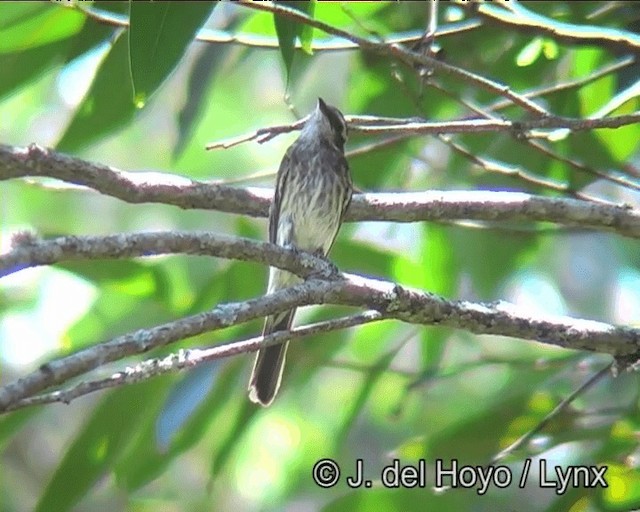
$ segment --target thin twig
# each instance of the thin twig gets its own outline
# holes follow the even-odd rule
[[[474,163],[487,172],[513,176],[527,183],[559,192],[581,199],[586,199],[577,191],[569,188],[567,184],[559,182],[536,175],[517,165],[513,165],[476,155],[466,148],[461,143],[454,141],[450,136],[440,135],[439,139],[457,153]]]
[[[426,55],[411,51],[398,44],[390,44],[386,42],[375,41],[357,36],[349,32],[330,25],[319,20],[311,18],[297,10],[279,4],[245,1],[239,1],[239,5],[253,9],[270,12],[301,23],[311,26],[329,34],[344,38],[356,44],[363,50],[394,57],[412,67],[419,65],[425,66],[456,76],[489,92],[508,98],[515,104],[537,117],[550,118],[554,117],[539,105],[513,91],[507,86],[455,66],[448,64]]]
[[[636,58],[632,56],[625,56],[594,71],[585,77],[548,86],[536,88],[523,92],[522,95],[528,98],[533,98],[550,95],[559,92],[580,88],[593,82],[605,76],[616,72],[631,65],[636,62]],[[486,106],[484,110],[495,112],[506,108],[512,106],[511,101],[504,99],[500,99]]]
[[[563,156],[544,145],[541,141],[527,140],[529,146],[545,155],[563,163],[577,170],[597,177],[621,186],[636,190],[640,190],[640,182],[632,178],[619,174],[615,174],[611,172],[604,172],[580,162],[572,158]]]
[[[366,134],[392,134],[414,136],[431,134],[497,132],[513,132],[519,135],[531,130],[565,129],[575,131],[584,131],[598,129],[613,129],[640,122],[640,113],[592,119],[572,118],[553,116],[529,120],[513,121],[494,118],[490,119],[473,119],[438,122],[433,122],[410,120],[396,124],[387,124],[382,117],[377,124],[349,124],[350,131]],[[280,125],[262,128],[248,134],[207,144],[206,149],[225,149],[248,141],[255,140],[262,143],[282,133],[287,133],[300,128],[303,121],[301,120],[289,125]],[[350,116],[344,116],[348,123],[351,121]],[[545,136],[542,132],[535,136]]]
[[[570,405],[575,399],[586,392],[590,388],[604,377],[610,374],[613,363],[612,361],[592,376],[563,400],[538,423],[534,428],[523,435],[510,445],[494,456],[491,460],[488,465],[491,466],[496,464],[514,452],[522,446],[536,434],[539,432],[554,418]]]
[[[254,34],[230,33],[220,30],[201,28],[195,36],[196,41],[218,44],[235,44],[260,49],[267,49],[274,50],[279,49],[280,43],[277,37]],[[77,3],[73,5],[89,18],[102,24],[120,28],[127,28],[129,24],[128,16],[110,12],[91,6]],[[313,52],[322,52],[355,50],[360,47],[352,42],[345,42],[343,38],[334,38],[320,39],[316,38],[310,47]],[[436,34],[438,38],[449,37],[474,30],[482,26],[482,20],[469,19],[439,27]],[[387,34],[388,43],[409,44],[419,41],[423,36],[422,32],[413,30],[399,33]],[[300,42],[296,40],[295,47],[299,49],[302,47]]]
[[[230,342],[207,348],[181,350],[163,358],[148,359],[105,378],[81,382],[67,388],[22,399],[7,407],[6,412],[26,407],[58,402],[68,404],[74,399],[97,391],[143,381],[158,375],[176,372],[183,369],[190,369],[205,363],[219,360],[240,354],[254,352],[261,348],[286,341],[291,341],[323,333],[350,328],[385,319],[382,315],[374,310],[295,328],[288,331],[279,331],[268,335],[251,338],[246,340]]]
[[[263,128],[261,128],[251,133],[236,137],[208,144],[204,148],[208,150],[223,149],[227,149],[243,143],[255,140],[260,143],[266,142],[281,134],[286,133],[301,129],[307,119],[306,117],[288,125],[280,125]]]

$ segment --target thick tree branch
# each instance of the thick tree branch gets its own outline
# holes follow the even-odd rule
[[[186,209],[198,208],[218,210],[231,213],[239,213],[243,211],[249,216],[265,216],[269,205],[271,193],[257,189],[241,189],[213,183],[206,184],[182,177],[167,175],[161,183],[157,172],[151,183],[141,180],[139,174],[124,172],[110,166],[90,162],[50,150],[33,144],[25,148],[11,147],[0,143],[0,180],[19,177],[34,176],[45,176],[59,179],[69,183],[85,186],[107,195],[115,197],[130,203],[159,202],[173,205]]]
[[[0,277],[29,267],[53,264],[65,261],[97,259],[115,259],[168,254],[195,254],[247,261],[252,261],[286,269],[303,278],[322,275],[331,276],[335,271],[332,265],[324,260],[302,251],[297,255],[290,251],[274,244],[231,236],[219,235],[208,232],[187,232],[165,232],[135,233],[104,236],[65,236],[47,240],[39,240],[32,235],[20,233],[14,239],[14,247],[10,252],[0,255]]]
[[[487,304],[448,300],[433,294],[402,287],[393,283],[345,274],[328,280],[315,278],[272,294],[238,303],[222,304],[210,311],[187,317],[148,329],[141,329],[82,350],[75,354],[47,363],[31,374],[0,388],[0,412],[18,402],[110,362],[180,340],[300,306],[315,304],[332,304],[358,307],[377,311],[383,316],[414,324],[447,326],[479,334],[492,334],[536,341],[566,348],[603,352],[633,362],[639,357],[640,329],[619,327],[604,323],[556,316],[534,316],[516,306],[503,302]]]
[[[640,212],[633,208],[573,199],[541,197],[515,192],[459,191],[426,191],[402,193],[371,193],[355,195],[345,221],[382,221],[405,222],[470,220],[481,221],[545,221],[568,226],[609,231],[632,238],[640,238]],[[45,176],[84,186],[130,203],[163,203],[186,209],[199,208],[258,217],[267,217],[272,194],[271,190],[256,188],[240,188],[214,183],[198,182],[174,175],[155,173],[153,182],[145,182],[139,178],[139,174],[122,171],[109,166],[86,161],[33,145],[26,148],[0,145],[0,180],[31,176]]]

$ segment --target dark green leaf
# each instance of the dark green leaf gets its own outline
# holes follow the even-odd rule
[[[22,86],[37,78],[55,65],[63,62],[65,54],[69,47],[70,40],[53,42],[54,43],[13,53],[8,53],[0,54],[0,69],[5,70],[10,70],[10,72],[0,72],[0,98],[7,95]]]
[[[455,228],[450,230],[450,247],[451,255],[456,258],[460,271],[465,273],[472,278],[475,291],[481,300],[496,300],[496,292],[504,284],[504,280],[513,273],[524,260],[527,255],[538,246],[539,238],[535,231],[519,230],[515,227],[507,231],[499,230],[464,228]]]
[[[101,64],[89,90],[57,145],[57,149],[62,151],[73,152],[85,145],[95,141],[123,125],[132,119],[135,111],[134,105],[132,101],[133,91],[131,84],[128,59],[128,46],[126,38],[120,35]]]
[[[209,1],[193,2],[176,1],[154,2],[130,1],[130,10],[129,48],[131,71],[134,93],[134,103],[141,108],[159,86],[169,75],[179,62],[198,30],[206,21],[217,3]]]
[[[76,58],[83,55],[100,44],[105,42],[110,38],[114,36],[116,29],[108,25],[87,21],[80,32],[73,38],[70,46],[68,55],[66,57],[66,62],[70,62]]]
[[[181,153],[189,141],[195,124],[205,107],[204,103],[208,98],[211,83],[218,68],[230,51],[230,45],[209,44],[201,50],[196,58],[190,72],[185,103],[178,114],[178,137],[173,152],[174,159]]]
[[[313,38],[313,27],[305,24],[302,28],[298,37],[300,41],[302,50],[309,55],[313,54],[312,48]],[[306,12],[307,15],[312,18],[314,17],[315,8],[316,4],[316,0],[309,0],[308,3],[309,5]]]
[[[143,383],[126,387],[111,393],[102,400],[68,450],[55,472],[39,501],[36,510],[43,512],[54,511],[61,512],[71,509],[113,465],[129,442],[134,438],[139,431],[138,425],[146,420],[156,407],[164,395],[158,391],[163,387],[162,379],[154,379]]]
[[[32,407],[5,414],[0,420],[0,452],[9,439],[23,428],[27,423],[30,420],[42,410],[41,408],[34,408]]]
[[[302,39],[305,27],[306,26],[283,16],[274,13],[274,23],[279,42],[281,55],[286,69],[287,82],[288,82],[294,55],[296,38]],[[309,1],[279,1],[278,4],[297,10],[310,16],[313,16],[315,2]],[[312,35],[307,32],[304,36],[307,45],[310,42]]]
[[[245,369],[243,361],[218,362],[211,365],[204,365],[185,377],[168,398],[157,418],[152,416],[144,426],[143,435],[139,436],[132,447],[117,465],[115,469],[119,485],[130,490],[137,489],[157,477],[177,457],[197,443],[208,430],[212,429],[216,432],[223,430],[219,423],[227,423],[220,415],[228,404],[229,390],[235,388],[234,384]],[[167,415],[177,413],[175,407],[169,408],[170,400],[181,400],[178,391],[182,385],[197,385],[195,371],[207,380],[215,374],[216,381],[213,388],[207,387],[204,399],[199,402],[197,408],[172,431],[169,439],[159,440],[160,423],[168,421]],[[181,419],[175,418],[171,422]],[[203,381],[198,376],[197,380]]]

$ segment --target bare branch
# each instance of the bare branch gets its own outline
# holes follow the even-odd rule
[[[522,93],[524,97],[531,98],[545,96],[551,94],[576,88],[580,88],[593,82],[602,77],[616,72],[635,63],[637,58],[630,56],[625,56],[594,71],[585,77],[551,85],[537,88]],[[486,111],[496,111],[504,109],[511,106],[511,102],[505,99],[497,101],[486,107]]]
[[[624,360],[633,362],[638,359],[640,340],[640,329],[614,326],[606,323],[555,316],[533,316],[523,309],[504,302],[486,304],[448,300],[433,294],[402,287],[393,283],[345,274],[331,280],[313,279],[269,295],[241,302],[220,305],[212,310],[148,329],[141,329],[88,348],[58,360],[47,363],[34,372],[0,388],[0,411],[4,411],[15,403],[105,364],[183,339],[303,305],[320,304],[335,304],[376,310],[383,316],[414,324],[447,326],[479,334],[491,334],[531,340],[567,348],[607,353]]]
[[[629,207],[565,198],[542,197],[516,192],[458,191],[425,191],[402,193],[371,193],[355,195],[346,216],[346,221],[382,221],[405,222],[464,220],[487,221],[543,221],[569,226],[610,231],[626,237],[640,238],[640,211]],[[18,148],[0,144],[0,180],[30,176],[46,176],[89,187],[101,193],[132,203],[164,203],[186,209],[198,208],[259,217],[267,217],[272,194],[271,190],[259,188],[240,188],[214,183],[204,183],[162,173],[151,184],[136,178],[137,173],[129,173],[105,165],[93,163],[32,145],[27,148]]]
[[[79,383],[63,390],[59,390],[19,400],[6,409],[6,412],[25,407],[58,402],[67,404],[76,398],[104,389],[140,382],[161,374],[173,373],[186,368],[190,369],[208,362],[219,360],[243,353],[255,352],[261,348],[289,340],[296,340],[318,334],[335,331],[382,320],[385,318],[377,311],[367,311],[363,313],[294,328],[289,331],[279,331],[266,336],[260,336],[241,341],[235,341],[201,349],[182,349],[164,358],[155,358],[146,360],[106,378]]]
[[[603,118],[570,118],[555,116],[519,121],[514,121],[495,119],[474,119],[459,121],[435,122],[411,122],[395,125],[371,126],[353,126],[353,131],[368,134],[386,133],[423,135],[428,134],[457,133],[500,132],[510,131],[520,133],[538,129],[565,129],[573,131],[582,131],[598,129],[613,129],[640,122],[640,113],[615,116]]]
[[[249,47],[275,50],[281,47],[277,37],[259,35],[257,34],[230,33],[220,30],[201,28],[195,37],[196,41],[219,44],[236,44]],[[75,3],[74,7],[80,10],[88,17],[99,23],[115,27],[128,28],[130,22],[126,16],[110,12],[91,6]],[[360,48],[356,43],[346,41],[342,38],[334,38],[320,39],[316,38],[311,46],[313,52],[320,52],[354,50]],[[455,35],[479,28],[482,24],[481,20],[472,19],[445,25],[438,28],[436,35],[439,38]],[[401,33],[389,34],[386,39],[390,43],[409,44],[417,42],[423,37],[423,33],[418,31],[410,31]],[[301,48],[301,42],[295,41],[296,48]]]
[[[88,187],[103,194],[118,198],[129,203],[142,203],[149,202],[170,204],[185,209],[213,209],[230,213],[244,213],[251,216],[266,216],[272,195],[270,191],[262,189],[242,189],[214,183],[203,183],[179,176],[162,173],[155,173],[152,180],[143,175],[144,179],[140,178],[141,173],[127,173],[112,167],[79,159],[32,144],[24,149],[0,144],[0,180],[29,176],[45,176],[59,179],[69,183]]]
[[[583,131],[599,129],[614,129],[640,122],[640,113],[634,113],[625,115],[607,117],[581,118],[570,118],[550,115],[544,118],[516,121],[495,118],[487,119],[472,119],[437,122],[431,122],[413,119],[401,120],[396,124],[391,124],[387,118],[368,116],[367,122],[358,123],[356,116],[344,116],[352,131],[365,134],[389,134],[407,136],[432,135],[455,133],[512,132],[517,136],[538,129],[532,136],[547,138],[549,135],[538,130],[564,129],[574,131]],[[256,140],[260,143],[266,142],[283,133],[288,133],[302,127],[304,119],[288,125],[280,125],[262,128],[247,134],[207,144],[206,149],[226,149],[249,141]]]
[[[0,411],[21,399],[26,398],[56,385],[62,384],[70,379],[86,373],[102,365],[197,335],[227,327],[305,304],[311,304],[315,295],[308,295],[313,290],[321,296],[330,288],[330,282],[311,280],[300,285],[283,290],[273,294],[241,302],[220,305],[210,311],[186,317],[148,329],[141,329],[134,331],[42,365],[38,370],[12,383],[0,388]]]
[[[387,42],[380,42],[360,37],[316,19],[311,18],[297,10],[282,5],[262,2],[250,2],[245,0],[240,2],[242,6],[263,11],[271,12],[318,29],[326,33],[341,37],[358,45],[362,50],[375,52],[382,55],[393,56],[411,67],[418,65],[429,67],[458,77],[465,81],[489,92],[508,98],[515,104],[538,117],[547,117],[551,115],[538,104],[512,91],[509,87],[476,74],[443,62],[430,56],[411,51],[398,44],[391,44]]]
[[[322,274],[329,277],[334,271],[333,267],[326,261],[299,250],[300,258],[290,251],[274,244],[231,236],[219,235],[208,232],[166,232],[136,233],[105,236],[65,236],[47,240],[39,240],[35,237],[22,234],[14,240],[14,247],[10,252],[0,255],[0,277],[28,267],[58,263],[64,261],[95,259],[115,259],[167,254],[195,254],[247,261],[252,261],[286,269],[303,278]]]
[[[281,125],[261,128],[251,133],[236,137],[212,143],[206,145],[205,149],[209,150],[222,149],[227,149],[243,143],[255,140],[260,143],[266,142],[283,133],[289,133],[293,131],[301,129],[305,122],[308,116],[288,125]]]
[[[495,165],[483,157],[476,156],[461,146],[459,142],[453,142],[449,136],[440,134],[437,136],[455,151],[489,171],[515,175],[526,181],[552,189],[569,193],[573,197],[588,199],[585,195],[570,189],[567,185],[558,183],[532,174],[523,169],[516,169],[505,164]],[[517,141],[526,144],[533,149],[542,153],[551,158],[582,172],[588,173],[621,186],[640,190],[640,183],[624,175],[620,172],[605,172],[586,165],[572,158],[563,156],[546,146],[540,141],[534,140],[530,137],[519,137]],[[495,104],[484,109],[459,98],[432,81],[430,85],[481,116],[491,120],[496,118],[491,109],[495,108]],[[509,103],[501,103],[502,106]],[[585,79],[581,82],[590,81]],[[548,89],[542,92],[548,92]]]

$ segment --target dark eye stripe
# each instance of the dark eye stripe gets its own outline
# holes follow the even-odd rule
[[[346,124],[344,120],[340,114],[332,108],[330,106],[325,113],[332,127],[337,133],[342,134],[346,128]]]
[[[340,149],[344,149],[344,145],[346,141],[346,131],[347,127],[343,117],[337,110],[329,106],[325,111],[323,108],[323,111],[328,120],[333,132],[334,140],[336,144]]]

